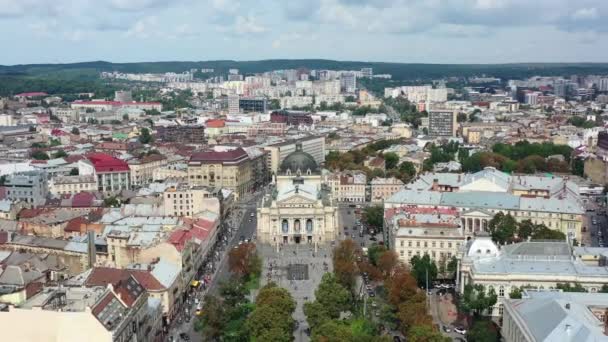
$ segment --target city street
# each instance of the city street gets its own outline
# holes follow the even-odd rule
[[[608,219],[604,213],[605,206],[600,205],[594,198],[590,198],[585,204],[586,211],[583,222],[583,226],[587,231],[582,233],[582,239],[581,243],[587,246],[596,247],[600,247],[600,235],[602,238],[604,246],[608,246],[608,242],[605,241],[608,225]],[[592,223],[595,219],[596,224]]]
[[[360,209],[348,207],[339,207],[340,222],[338,240],[344,240],[350,238],[354,240],[360,247],[368,247],[375,243],[382,241],[382,234],[378,233],[374,234],[374,238],[376,241],[371,240],[372,236],[369,235],[366,228],[363,229],[363,236],[360,235],[361,231],[356,222],[359,220],[356,210],[361,210],[362,213],[365,207],[363,205]]]
[[[228,241],[223,243],[219,251],[219,262],[215,262],[214,272],[211,276],[211,281],[206,290],[200,292],[198,297],[201,302],[206,293],[216,294],[221,283],[229,279],[230,273],[228,267],[227,255],[232,248],[237,245],[241,239],[251,239],[255,233],[256,229],[256,221],[255,212],[256,204],[262,194],[258,194],[244,202],[236,204],[234,209],[226,222]],[[195,313],[196,307],[192,306],[189,314],[191,318],[190,322],[185,321],[177,326],[172,328],[167,340],[171,342],[176,341],[184,341],[178,337],[180,333],[186,333],[192,342],[202,342],[201,333],[194,330],[194,324],[196,320]],[[173,336],[173,340],[169,339]],[[253,217],[250,216],[253,212]]]

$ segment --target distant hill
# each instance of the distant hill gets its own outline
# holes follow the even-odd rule
[[[102,61],[62,64],[39,64],[0,66],[0,76],[19,76],[64,78],[80,78],[94,75],[102,71],[116,71],[134,73],[148,73],[181,72],[195,68],[214,68],[217,74],[225,74],[229,68],[237,68],[244,74],[250,74],[281,69],[295,69],[299,68],[341,70],[357,70],[363,67],[372,67],[375,74],[392,74],[394,80],[422,80],[456,76],[477,76],[484,75],[498,77],[505,79],[530,77],[536,75],[562,75],[566,76],[574,74],[608,74],[608,63],[540,63],[518,64],[420,64],[342,61],[315,59],[305,59],[297,60],[278,59],[274,60],[246,61],[232,61],[228,60],[187,62],[151,62],[129,63],[113,63]]]

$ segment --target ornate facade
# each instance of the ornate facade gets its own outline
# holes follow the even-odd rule
[[[274,183],[274,189],[271,194],[265,196],[261,205],[257,210],[257,237],[262,242],[277,246],[284,244],[317,244],[330,242],[336,239],[339,225],[339,217],[337,207],[328,189],[323,186],[319,169],[313,157],[302,151],[301,145],[297,145],[296,151],[287,156],[283,162]]]

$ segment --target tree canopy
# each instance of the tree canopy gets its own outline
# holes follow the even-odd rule
[[[472,285],[468,283],[465,287],[459,303],[459,307],[463,312],[477,316],[481,315],[496,304],[497,300],[497,296],[493,288],[486,290],[485,286],[478,284]]]

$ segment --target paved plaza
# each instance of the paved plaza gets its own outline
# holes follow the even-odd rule
[[[331,255],[332,247],[328,245],[320,246],[315,253],[313,245],[303,244],[298,245],[286,245],[281,247],[279,251],[275,248],[268,245],[257,245],[258,250],[263,259],[263,265],[261,285],[263,286],[272,281],[289,291],[297,304],[296,309],[293,316],[299,326],[294,332],[295,341],[309,341],[310,339],[305,332],[308,327],[303,310],[303,306],[305,302],[314,300],[314,292],[319,284],[324,273],[333,271]]]

